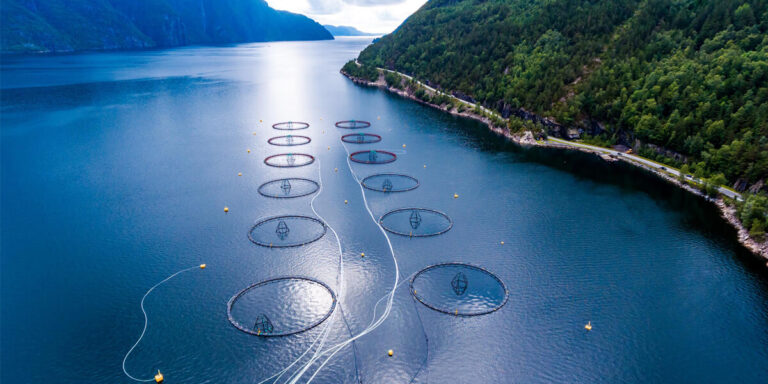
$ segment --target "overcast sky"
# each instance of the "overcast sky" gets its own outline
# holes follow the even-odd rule
[[[364,32],[371,32],[388,33],[392,31],[398,26],[410,15],[426,2],[426,0],[267,0],[271,7],[306,15],[323,24],[352,26]]]

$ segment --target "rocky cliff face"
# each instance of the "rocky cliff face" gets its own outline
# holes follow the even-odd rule
[[[264,0],[3,0],[0,4],[0,49],[4,52],[64,52],[86,50],[132,49],[154,47],[170,47],[194,44],[227,43],[286,40],[317,40],[334,38],[325,28],[305,16],[274,10]]]

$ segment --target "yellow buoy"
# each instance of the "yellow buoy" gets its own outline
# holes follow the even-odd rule
[[[330,150],[330,146],[328,146],[327,149]]]
[[[504,241],[501,241],[500,244],[503,245],[504,245]]]
[[[260,122],[262,122],[264,121],[260,119]]]
[[[361,253],[361,257],[365,257],[365,253],[363,253],[365,252]]]
[[[346,200],[343,201],[345,202],[343,203],[348,204],[348,201]]]
[[[591,321],[590,321],[585,325],[585,329],[588,331],[591,331],[592,329]]]
[[[382,118],[379,116],[377,116],[377,120],[380,120]]]
[[[229,208],[225,206],[224,208],[224,212],[226,213],[229,212]]]
[[[206,268],[206,264],[200,264],[200,269],[204,269]]]
[[[458,194],[454,194],[453,196],[455,199],[459,197],[459,195]]]
[[[242,172],[241,174],[239,171],[238,176],[242,176]]]
[[[154,380],[158,383],[159,383],[163,382],[164,378],[161,372],[158,369],[158,373],[154,376]]]
[[[427,167],[425,163],[423,167],[426,168]]]
[[[403,144],[402,147],[405,148],[406,148],[406,144]]]
[[[247,149],[247,153],[250,153],[250,149]]]
[[[334,172],[338,172],[338,168],[334,168]]]
[[[394,353],[392,349],[388,350],[388,356],[392,357]]]

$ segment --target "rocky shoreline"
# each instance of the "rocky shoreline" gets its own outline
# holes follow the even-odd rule
[[[748,231],[739,220],[735,207],[729,204],[721,197],[714,199],[705,196],[700,190],[680,181],[672,176],[628,159],[624,157],[614,158],[606,156],[598,151],[587,148],[536,140],[531,130],[516,134],[511,133],[504,127],[495,126],[491,119],[475,112],[471,109],[460,111],[427,102],[418,98],[406,90],[388,86],[384,78],[384,74],[380,73],[379,78],[374,82],[369,81],[355,77],[342,70],[341,73],[355,83],[363,86],[376,87],[450,114],[468,118],[482,122],[493,132],[513,142],[523,146],[535,146],[574,150],[597,155],[607,161],[624,161],[654,173],[660,177],[694,194],[704,197],[715,204],[719,209],[722,217],[737,230],[737,240],[755,255],[763,259],[768,267],[768,239],[760,242],[750,237]],[[424,89],[428,93],[435,94],[428,89]],[[464,100],[456,99],[462,102],[467,103]]]

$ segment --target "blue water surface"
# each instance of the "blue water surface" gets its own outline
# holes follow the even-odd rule
[[[287,367],[327,331],[319,350],[324,351],[369,328],[369,332],[334,353],[303,355],[316,358],[298,382],[343,383],[569,383],[768,382],[768,280],[763,266],[735,242],[735,235],[711,205],[626,165],[609,165],[588,154],[516,147],[487,132],[483,126],[374,89],[357,86],[339,74],[339,68],[371,41],[346,37],[335,41],[267,43],[130,52],[2,58],[1,126],[2,238],[0,264],[0,382],[130,383],[122,370],[123,358],[145,325],[139,302],[148,289],[174,272],[206,262],[208,268],[186,271],[153,291],[145,301],[149,322],[145,337],[125,363],[130,374],[148,380],[160,368],[168,383],[256,383]],[[339,297],[336,313],[319,327],[291,337],[261,338],[239,332],[227,320],[226,305],[231,296],[252,283],[278,276],[306,276],[327,283]],[[503,280],[510,300],[497,312],[477,317],[456,317],[431,310],[412,299],[407,280],[428,265],[457,261],[483,266]],[[370,120],[365,132],[383,136],[382,142],[368,145],[348,144],[350,151],[374,149],[397,153],[397,161],[382,165],[351,164],[358,177],[384,172],[404,173],[420,180],[419,188],[398,194],[365,190],[370,215],[349,165],[335,120]],[[317,212],[333,229],[319,240],[301,247],[273,249],[252,244],[247,235],[255,220],[276,215],[316,216]],[[267,308],[274,324],[308,324],[327,308],[327,292],[285,289],[267,291],[236,314],[252,321]],[[455,223],[448,233],[424,239],[389,235],[396,258],[375,220],[392,209],[421,206],[445,212]],[[271,129],[273,123],[292,120],[312,124],[300,132],[313,140],[300,148],[318,159],[309,166],[288,169],[265,166],[263,158],[286,151],[266,141],[285,132]],[[266,181],[289,177],[308,178],[323,185],[316,198],[273,199],[259,195],[258,187]],[[304,318],[300,302],[317,303]]]

